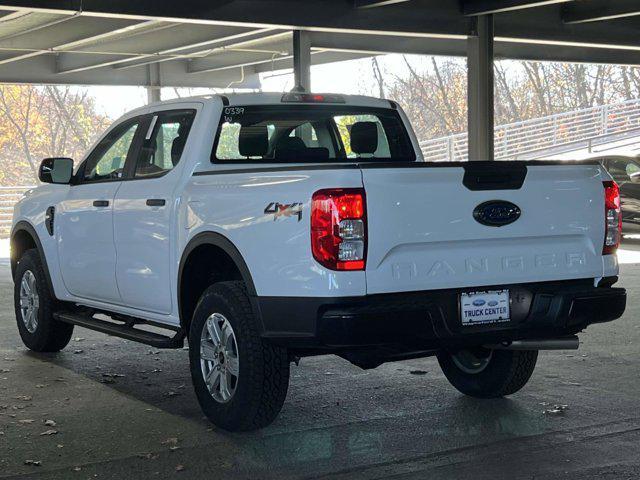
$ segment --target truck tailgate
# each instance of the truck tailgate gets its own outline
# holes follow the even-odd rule
[[[459,164],[361,165],[367,200],[368,222],[367,294],[498,285],[518,283],[601,277],[603,273],[602,249],[604,234],[604,192],[599,165],[544,162],[495,162],[493,167],[474,162],[464,166]],[[514,204],[520,211],[519,219],[501,226],[485,225],[473,217],[482,203],[499,200],[499,205]]]

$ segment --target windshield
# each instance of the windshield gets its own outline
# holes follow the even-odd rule
[[[278,106],[237,106],[224,109],[212,157],[213,162],[293,162],[356,161],[414,161],[416,157],[407,133],[397,111],[390,109],[318,105],[287,105]]]

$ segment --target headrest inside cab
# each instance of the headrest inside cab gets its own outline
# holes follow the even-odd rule
[[[260,157],[266,155],[269,147],[267,126],[242,126],[239,135],[239,153],[245,157]]]
[[[357,154],[374,154],[378,148],[378,133],[377,122],[367,122],[363,121],[354,123],[351,128],[350,133],[351,150]]]

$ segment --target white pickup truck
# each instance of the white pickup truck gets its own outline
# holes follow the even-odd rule
[[[401,108],[392,101],[353,96],[295,93],[211,96],[158,103],[134,111],[117,121],[76,167],[69,158],[44,159],[40,169],[41,186],[27,193],[15,209],[11,241],[17,324],[25,345],[35,351],[58,351],[66,346],[76,325],[161,348],[180,348],[188,339],[193,384],[202,409],[214,424],[231,431],[263,428],[277,416],[286,397],[291,363],[305,356],[334,353],[365,369],[390,361],[436,355],[445,375],[461,393],[485,399],[512,394],[524,386],[533,372],[539,350],[578,347],[576,334],[592,323],[611,321],[623,315],[626,290],[612,287],[619,271],[615,252],[621,236],[618,187],[598,163],[516,162],[427,163],[423,161],[418,142]]]

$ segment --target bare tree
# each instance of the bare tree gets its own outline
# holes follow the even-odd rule
[[[51,86],[47,86],[46,90],[53,101],[60,115],[64,120],[66,125],[74,134],[77,140],[82,148],[87,148],[88,144],[85,131],[82,131],[78,124],[77,112],[71,110],[69,107],[78,103],[81,103],[86,97],[86,92],[82,94],[84,97],[79,102],[76,98],[74,102],[68,102],[69,89],[68,87],[61,91],[59,87]]]
[[[372,59],[372,67],[374,78],[378,86],[378,94],[379,98],[386,98],[385,91],[384,82],[384,78],[381,70],[376,55]]]

